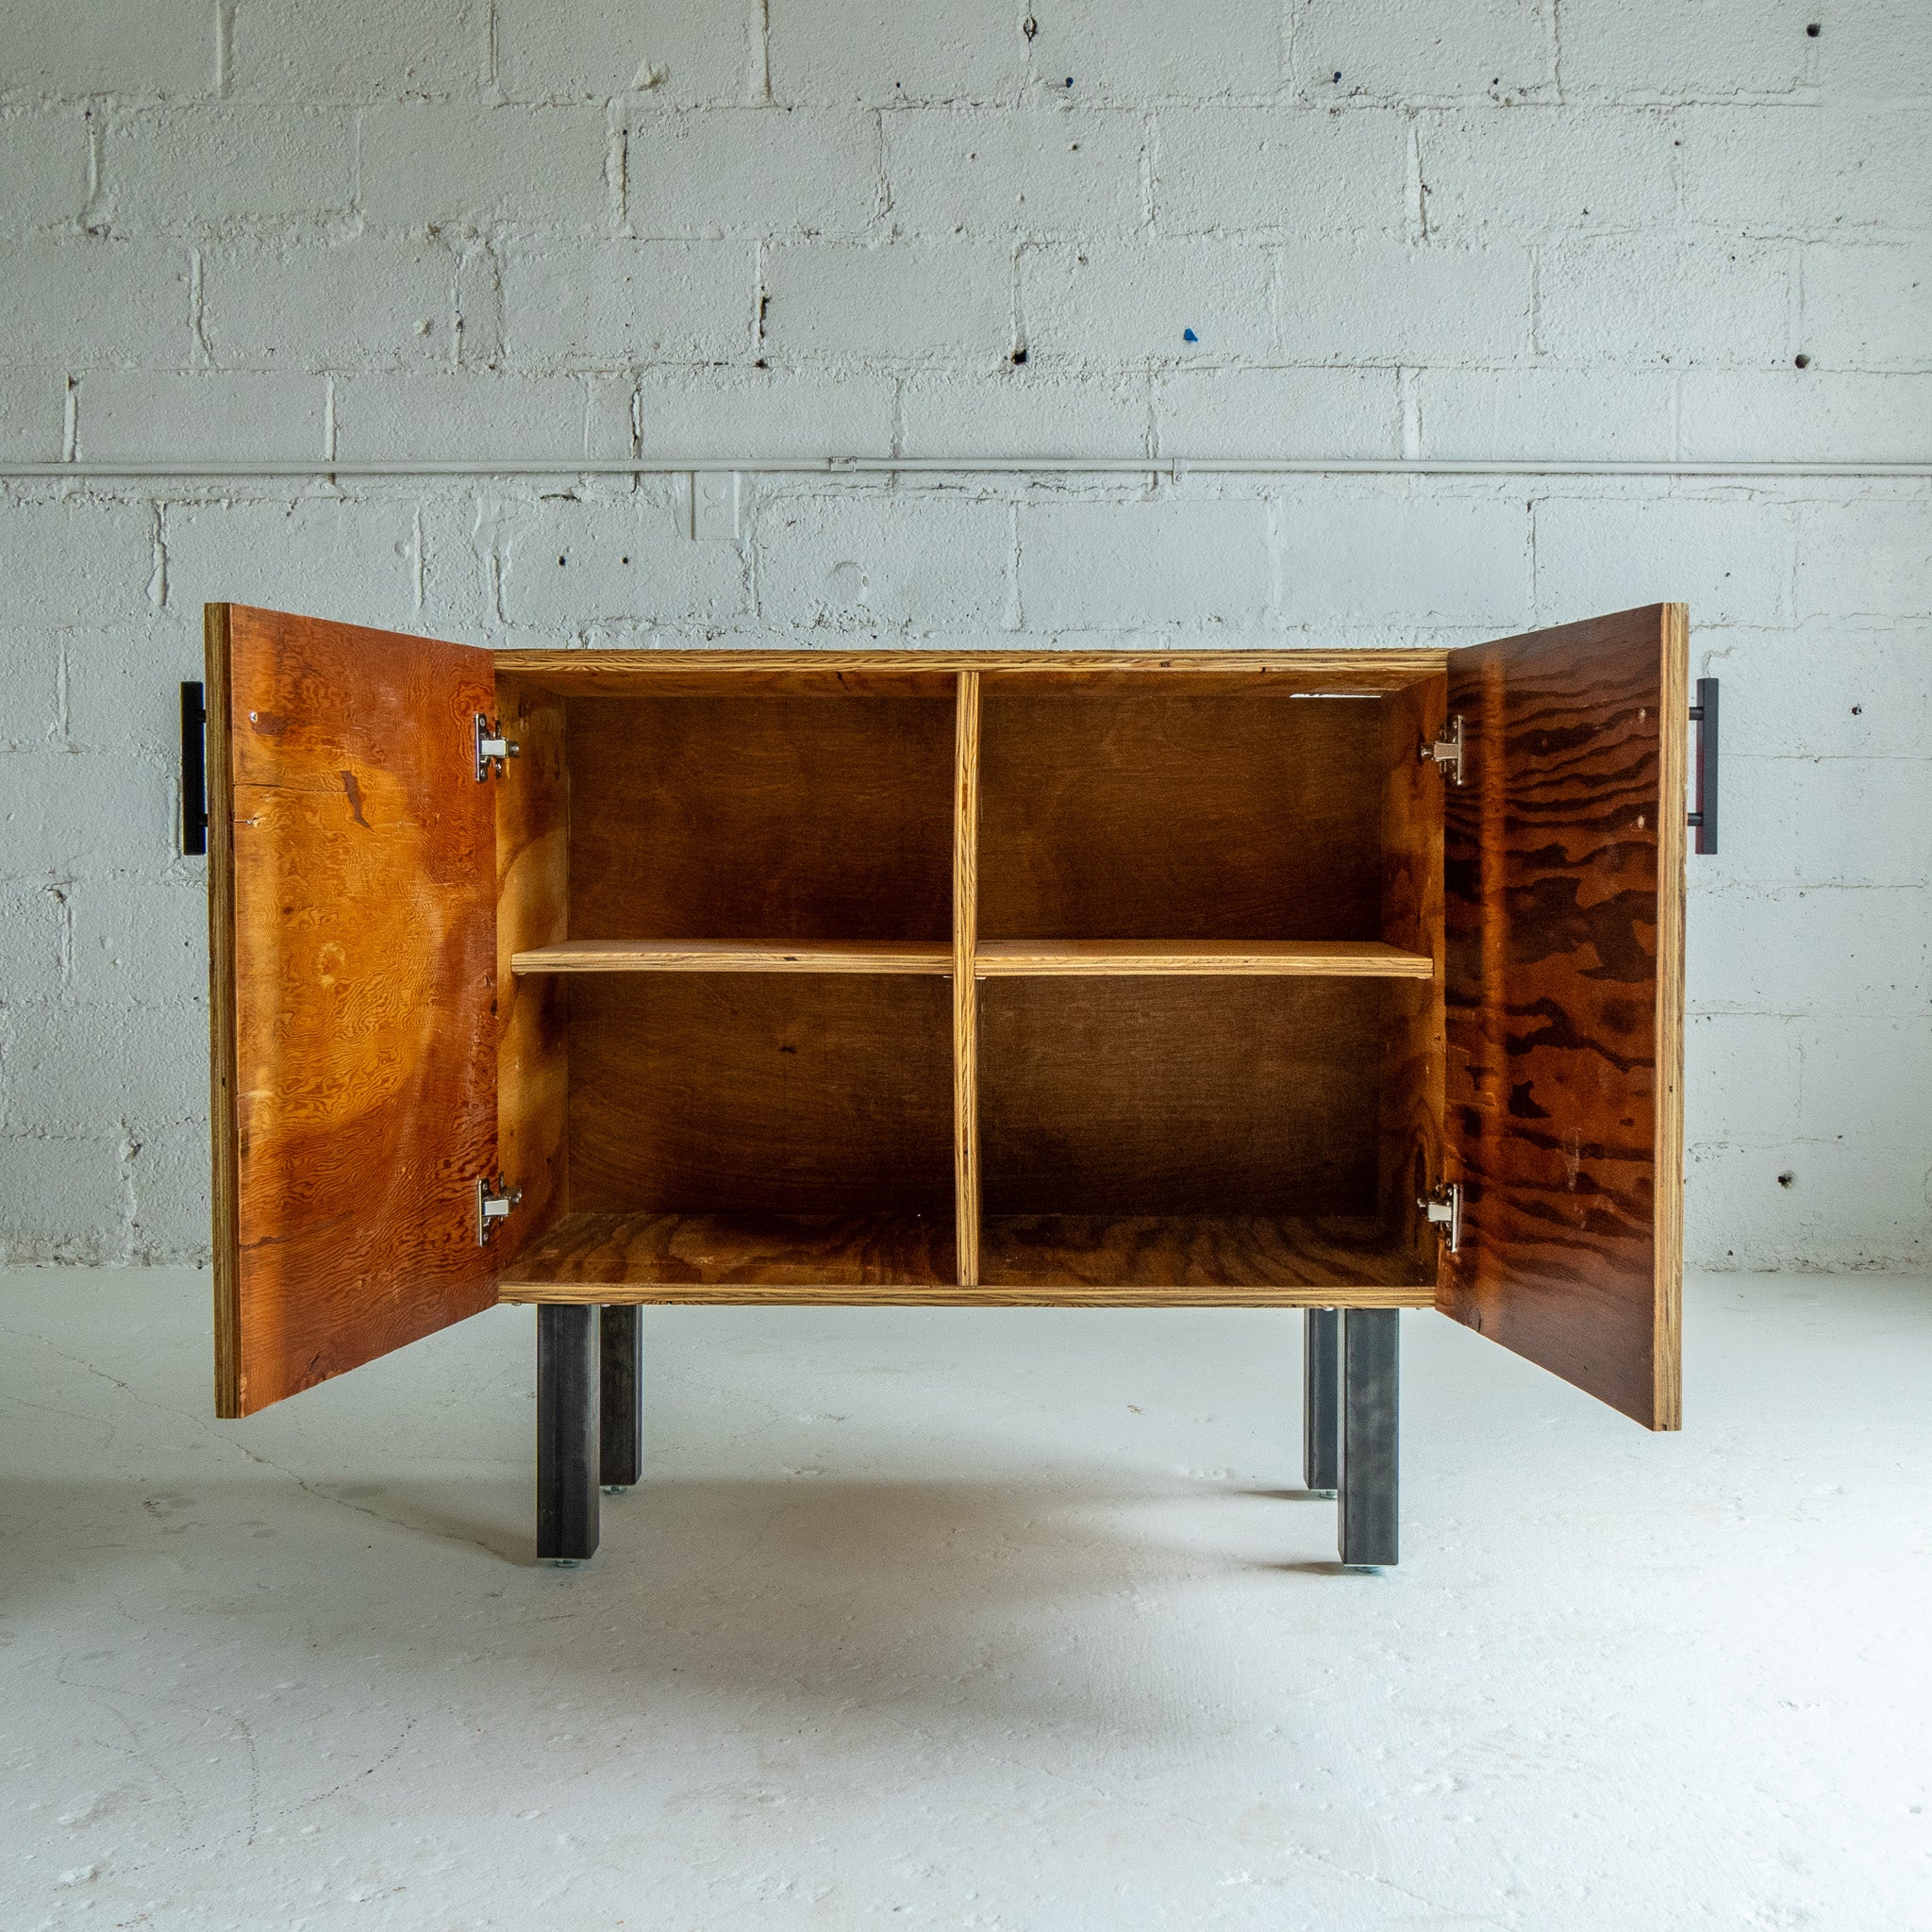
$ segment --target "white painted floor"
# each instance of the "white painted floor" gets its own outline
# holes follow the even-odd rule
[[[23,1271],[0,1278],[5,1434],[0,1926],[493,1928],[1014,1928],[1025,1932],[1478,1926],[1538,1928],[1824,1927],[1891,1932],[1932,1924],[1932,1284],[1854,1278],[1709,1279],[1690,1290],[1686,1433],[1654,1438],[1440,1317],[1405,1315],[1405,1562],[1384,1574],[1336,1569],[1333,1505],[1298,1496],[1298,1318],[1267,1312],[648,1310],[650,1483],[605,1504],[603,1553],[577,1572],[530,1562],[533,1314],[503,1308],[242,1424],[213,1422],[205,1274]]]

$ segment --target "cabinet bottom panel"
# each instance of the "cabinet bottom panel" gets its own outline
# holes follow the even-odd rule
[[[1430,1307],[1435,1283],[1419,1279],[1415,1260],[1371,1220],[1346,1217],[1203,1216],[1174,1217],[1036,1216],[990,1218],[984,1225],[982,1286],[958,1288],[951,1226],[941,1220],[915,1215],[817,1216],[581,1212],[568,1216],[506,1267],[498,1297],[508,1303],[688,1304],[792,1303],[988,1306],[1141,1306]]]

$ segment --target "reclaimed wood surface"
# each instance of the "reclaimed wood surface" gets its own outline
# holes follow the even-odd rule
[[[1100,696],[1033,695],[1019,687],[986,691],[983,704],[979,933],[985,941],[1047,940],[1370,941],[1379,938],[1380,703],[1370,701],[1254,703],[1240,695],[1174,693],[1172,681],[1142,677],[1141,691]]]
[[[571,938],[600,941],[695,938],[756,941],[924,941],[950,944],[952,921],[954,695],[949,685],[942,697],[832,702],[792,695],[603,698],[570,702]]]
[[[1419,1204],[1445,1177],[1441,1146],[1444,1072],[1442,891],[1444,783],[1441,768],[1419,756],[1422,743],[1434,741],[1443,725],[1447,700],[1446,678],[1435,678],[1383,699],[1381,738],[1381,930],[1384,940],[1423,961],[1426,971],[1411,982],[1387,988],[1383,1008],[1378,1128],[1378,1190],[1384,1224],[1409,1257],[1415,1279],[1437,1279],[1440,1239]]]
[[[1443,674],[1447,654],[1441,650],[1291,650],[1274,651],[1110,652],[1097,653],[825,651],[621,651],[510,650],[495,653],[497,668],[570,695],[703,694],[757,689],[805,695],[947,695],[957,674],[976,670],[991,680],[1027,679],[1031,688],[1091,691],[1142,686],[1149,675],[1173,675],[1205,691],[1221,678],[1228,690],[1249,694],[1393,690]]]
[[[1679,1426],[1682,930],[1688,674],[1684,608],[1657,606],[1454,653],[1449,673],[1449,709],[1463,715],[1468,782],[1446,791],[1447,1144],[1453,1172],[1465,1186],[1462,1253],[1445,1259],[1439,1307],[1654,1429]]]
[[[1363,1214],[1375,1208],[1380,1034],[1385,981],[1360,978],[1230,978],[1210,985],[1191,977],[992,978],[981,984],[979,1088],[985,1215]]]
[[[475,1184],[496,1158],[494,794],[475,780],[473,716],[495,708],[490,654],[430,641],[233,606],[209,611],[211,1001],[213,1005],[218,1412],[246,1415],[493,1303],[494,1258],[475,1242]]]
[[[507,1303],[1008,1306],[1428,1307],[1434,1286],[1403,1278],[1398,1257],[1378,1245],[1374,1232],[1346,1223],[1268,1222],[1259,1217],[1159,1223],[1148,1219],[1084,1222],[1071,1217],[987,1224],[1004,1276],[974,1286],[959,1284],[946,1217],[575,1213],[506,1269],[498,1294]]]
[[[512,954],[509,961],[514,974],[533,976],[588,973],[670,973],[924,974],[944,976],[954,972],[954,947],[943,941],[827,941],[807,944],[774,941],[658,940],[619,941],[575,940],[541,945]]]
[[[954,1198],[952,1004],[945,979],[931,975],[580,974],[569,979],[570,1202],[574,1210],[811,1214],[918,1213],[949,1222]]]
[[[987,941],[974,954],[973,970],[980,978],[1006,977],[1132,975],[1370,977],[1430,979],[1436,965],[1430,954],[1404,951],[1380,941]]]
[[[500,1292],[503,1299],[618,1301],[627,1297],[610,1291],[727,1286],[804,1289],[831,1285],[952,1287],[956,1279],[956,1258],[948,1211],[931,1215],[882,1212],[805,1215],[749,1212],[577,1212],[567,1216],[505,1271]]]
[[[981,1210],[978,1097],[977,990],[974,966],[976,938],[981,702],[979,675],[970,671],[959,674],[957,694],[954,795],[953,955],[953,1094],[956,1232],[958,1285],[971,1289],[978,1280],[979,1231]]]
[[[497,1057],[498,1164],[504,1183],[523,1193],[509,1216],[496,1224],[491,1246],[500,1267],[562,1212],[568,1202],[567,1070],[567,989],[560,980],[518,977],[512,964],[521,953],[560,942],[569,930],[569,824],[565,700],[525,680],[503,675],[495,683],[502,732],[521,749],[491,784],[496,813]]]

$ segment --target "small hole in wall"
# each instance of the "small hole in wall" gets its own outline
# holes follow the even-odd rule
[[[567,562],[567,557],[560,554],[557,560],[559,567],[565,566]]]
[[[1851,715],[1857,716],[1862,714],[1862,705],[1854,705],[1851,708]]]
[[[1786,1171],[1776,1175],[1777,1183],[1781,1189],[1789,1189],[1793,1186],[1795,1177],[1793,1172]]]
[[[1807,37],[1815,39],[1821,36],[1821,23],[1811,23],[1807,25],[1806,32]]]
[[[1807,369],[1810,365],[1811,359],[1808,354],[1801,353],[1794,357],[1794,365],[1801,370]]]
[[[630,558],[626,555],[621,557],[621,564],[627,566],[630,562]]]
[[[1338,70],[1332,74],[1332,82],[1339,84],[1342,78],[1342,75],[1341,71]]]

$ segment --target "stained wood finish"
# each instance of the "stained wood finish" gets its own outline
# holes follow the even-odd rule
[[[797,695],[583,699],[569,704],[571,793],[571,937],[601,941],[701,938],[757,941],[922,941],[951,943],[954,703],[950,688],[943,697],[832,702]]]
[[[513,974],[532,976],[584,973],[708,973],[913,974],[946,975],[954,971],[954,947],[943,941],[829,941],[808,944],[720,941],[609,941],[580,940],[541,945],[510,956]]]
[[[1025,679],[1030,690],[1138,688],[1151,675],[1174,677],[1204,691],[1221,677],[1228,689],[1252,694],[1394,690],[1444,673],[1447,654],[1440,650],[1368,651],[1287,650],[1282,651],[1145,653],[669,651],[498,651],[495,663],[501,673],[534,679],[552,691],[570,695],[713,695],[745,690],[825,695],[950,694],[958,673],[975,670],[992,680]]]
[[[567,999],[564,985],[544,978],[518,979],[512,964],[526,949],[541,949],[561,941],[568,930],[569,825],[564,701],[521,679],[503,675],[495,685],[499,724],[520,752],[490,784],[496,813],[497,1079],[498,1162],[503,1180],[523,1197],[492,1236],[491,1247],[499,1266],[564,1210],[568,1198],[567,1091]]]
[[[1379,936],[1379,704],[1367,701],[1255,703],[1241,695],[1169,695],[1165,681],[1156,689],[1104,697],[1032,696],[989,686],[984,706],[979,930],[986,940],[1370,941]]]
[[[1432,979],[1436,965],[1429,954],[1404,952],[1379,941],[984,941],[974,956],[973,969],[979,977],[1015,977],[1130,975],[1369,977]]]
[[[1444,779],[1441,767],[1419,757],[1421,744],[1434,741],[1443,725],[1447,704],[1446,678],[1437,678],[1385,697],[1381,706],[1381,930],[1384,940],[1424,966],[1415,980],[1387,989],[1383,1008],[1378,1129],[1378,1184],[1383,1222],[1409,1257],[1417,1279],[1435,1277],[1440,1239],[1418,1204],[1445,1177],[1441,1144],[1445,1052],[1441,961]]]
[[[1411,1305],[1428,1305],[1434,1274],[1417,1274],[1407,1249],[1392,1241],[1374,1217],[1309,1218],[1248,1214],[1090,1216],[1086,1215],[989,1216],[983,1235],[983,1277],[990,1287],[1127,1287],[1173,1291],[1192,1304],[1201,1289],[1301,1289],[1324,1306],[1339,1305],[1342,1290],[1367,1291]]]
[[[475,1241],[475,1183],[497,1154],[493,791],[475,780],[473,715],[494,710],[491,658],[479,650],[239,607],[213,607],[208,621],[210,758],[218,1412],[245,1415],[488,1306],[495,1299],[495,1257]]]
[[[1368,1214],[1375,1208],[1377,1082],[1383,983],[1373,979],[1229,979],[1213,986],[1171,977],[1002,978],[984,983],[980,1008],[980,1108],[986,1215]]]
[[[1661,605],[1454,653],[1448,707],[1463,715],[1469,782],[1447,792],[1446,979],[1449,1154],[1465,1190],[1462,1254],[1445,1261],[1439,1307],[1655,1429],[1679,1425],[1678,1302],[1680,1282],[1682,924],[1688,674],[1684,608]]]
[[[679,1299],[645,1291],[732,1287],[781,1288],[919,1286],[946,1289],[955,1282],[956,1259],[948,1213],[930,1215],[871,1213],[836,1216],[707,1213],[577,1212],[565,1218],[506,1272],[500,1293],[505,1300],[584,1300],[601,1303]]]
[[[944,1221],[954,1200],[950,992],[934,976],[741,974],[579,974],[569,982],[571,1207],[584,1212],[712,1212],[791,1215],[918,1212]]]
[[[965,671],[958,677],[956,719],[953,914],[953,1022],[955,1209],[959,1286],[976,1286],[979,1272],[980,1160],[977,1078],[977,991],[974,965],[976,941],[981,701],[979,674]]]

